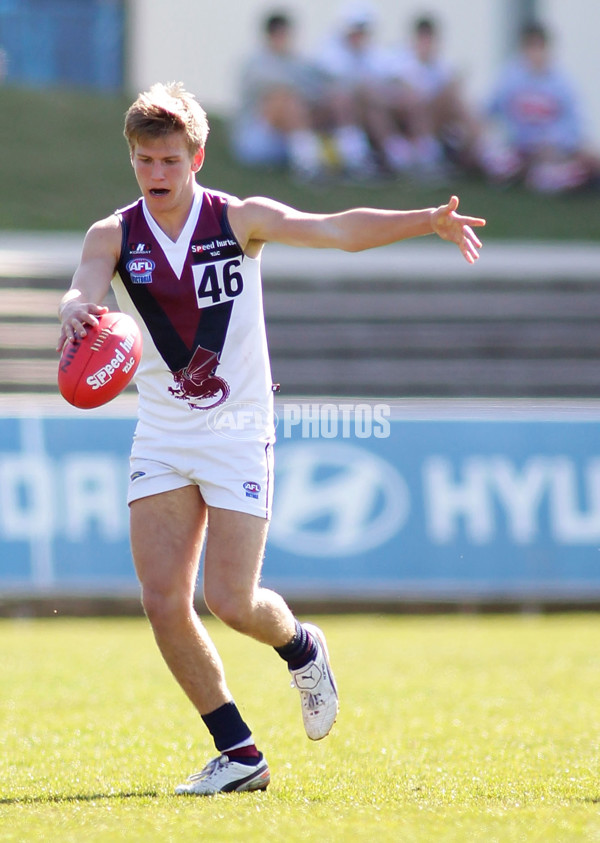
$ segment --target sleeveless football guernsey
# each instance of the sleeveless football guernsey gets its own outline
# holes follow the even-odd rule
[[[133,316],[141,327],[144,341],[142,358],[135,377],[139,395],[139,421],[170,435],[214,435],[221,419],[222,445],[232,439],[254,438],[266,443],[274,440],[272,384],[264,321],[259,258],[253,259],[244,254],[229,225],[227,214],[228,195],[196,186],[190,215],[177,241],[171,241],[152,218],[143,199],[116,212],[122,224],[122,248],[113,287],[120,310]],[[248,430],[239,430],[239,425],[249,422]]]

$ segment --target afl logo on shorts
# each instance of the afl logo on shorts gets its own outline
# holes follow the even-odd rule
[[[152,283],[152,272],[155,267],[155,263],[151,259],[138,257],[131,260],[126,264],[126,268],[131,277],[132,283],[137,284],[147,284]]]
[[[247,497],[258,499],[261,488],[260,484],[252,481],[246,481],[243,485]]]

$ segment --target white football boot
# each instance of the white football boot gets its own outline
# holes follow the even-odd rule
[[[190,775],[187,782],[175,787],[175,794],[204,795],[213,795],[220,793],[266,790],[270,780],[270,774],[267,762],[261,754],[255,765],[243,764],[230,759],[225,753],[211,760],[200,772]]]
[[[313,624],[307,623],[302,625],[315,641],[317,649],[316,658],[300,669],[290,671],[292,678],[292,685],[299,690],[301,697],[303,721],[307,736],[312,740],[319,740],[327,736],[335,723],[339,707],[337,690],[333,674],[330,666],[328,652],[323,632]]]

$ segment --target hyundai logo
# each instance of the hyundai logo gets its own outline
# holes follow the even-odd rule
[[[382,545],[401,529],[406,522],[410,506],[409,492],[404,480],[392,465],[365,449],[350,444],[313,442],[281,447],[276,456],[277,477],[273,520],[270,529],[270,541],[295,555],[334,557],[356,555]]]

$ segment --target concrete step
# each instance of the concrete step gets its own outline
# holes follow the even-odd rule
[[[318,284],[307,278],[288,278],[282,283],[271,275],[265,282],[265,308],[274,380],[281,382],[284,395],[395,396],[569,396],[592,397],[600,395],[600,284],[588,278],[576,281],[561,280],[485,279],[473,285],[463,279],[427,282],[353,279]],[[56,391],[57,355],[54,349],[58,334],[57,304],[68,283],[66,276],[30,280],[26,283],[8,278],[0,283],[0,391]],[[108,307],[116,307],[112,294],[107,301]]]

